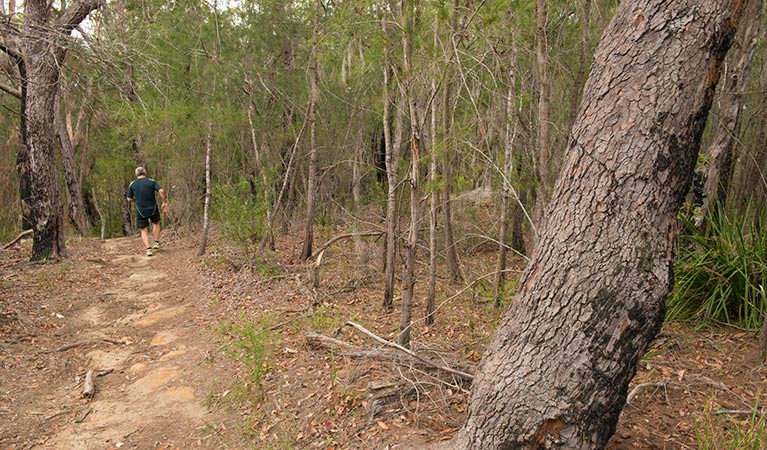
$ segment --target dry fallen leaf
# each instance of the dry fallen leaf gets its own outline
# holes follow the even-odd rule
[[[382,421],[378,421],[377,423],[379,427],[383,430],[389,430],[389,426],[384,422]]]

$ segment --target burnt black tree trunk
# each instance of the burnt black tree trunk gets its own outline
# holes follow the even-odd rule
[[[467,420],[452,446],[457,449],[603,449],[615,427],[639,358],[661,327],[665,312],[665,300],[672,286],[672,264],[677,214],[693,174],[700,140],[722,64],[744,7],[741,1],[728,0],[633,0],[621,3],[600,44],[568,146],[564,166],[554,190],[539,243],[520,282],[520,288],[484,356],[474,384]]]

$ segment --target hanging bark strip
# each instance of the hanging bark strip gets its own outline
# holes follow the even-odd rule
[[[704,126],[724,59],[744,7],[740,1],[710,0],[634,0],[621,3],[597,50],[578,118],[573,128],[563,169],[556,185],[538,245],[520,281],[520,289],[487,349],[475,379],[466,422],[452,445],[456,449],[602,449],[613,433],[638,361],[660,329],[665,313],[665,301],[671,289],[676,217],[690,183]]]

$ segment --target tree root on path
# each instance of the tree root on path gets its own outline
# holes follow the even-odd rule
[[[47,353],[54,353],[66,351],[76,347],[96,344],[104,342],[120,345],[127,344],[127,342],[120,340],[108,338],[102,338],[98,339],[95,339],[80,341],[73,343],[64,345],[55,349],[44,352]]]

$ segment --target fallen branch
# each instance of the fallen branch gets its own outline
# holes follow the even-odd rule
[[[83,385],[82,396],[86,398],[92,398],[95,393],[95,385],[93,379],[94,371],[95,370],[91,369],[87,371]]]
[[[649,387],[663,388],[665,389],[670,385],[674,386],[689,387],[695,385],[705,385],[714,387],[729,393],[736,397],[745,405],[750,405],[741,396],[734,392],[727,386],[724,383],[718,382],[707,377],[698,375],[688,375],[684,377],[676,379],[664,378],[657,382],[646,383],[642,383],[633,388],[627,397],[626,404],[629,405],[642,389]]]
[[[44,422],[47,422],[56,417],[66,414],[70,412],[70,410],[66,409],[65,409],[48,417],[44,419]]]
[[[325,252],[331,245],[340,240],[355,237],[363,237],[380,236],[385,233],[381,231],[366,231],[368,232],[348,233],[339,235],[332,238],[323,245],[316,254],[315,261],[313,265],[314,288],[320,288],[319,275],[319,269]]]
[[[426,370],[435,370],[456,376],[464,380],[473,381],[473,375],[467,372],[473,369],[473,367],[461,367],[465,370],[458,370],[430,360],[420,355],[410,352],[403,352],[399,350],[391,350],[383,348],[372,349],[362,348],[334,338],[314,333],[308,333],[304,336],[309,347],[330,349],[341,353],[352,358],[361,358],[380,360],[392,362],[403,365],[411,365]],[[462,363],[457,363],[454,365],[459,365]]]
[[[736,415],[757,416],[763,416],[767,415],[767,411],[763,409],[761,410],[755,410],[720,410],[715,412],[715,414],[720,415]]]
[[[83,422],[88,415],[92,412],[92,408],[88,406],[78,418],[74,420],[75,423],[79,423]]]
[[[460,377],[466,380],[473,381],[474,375],[442,365],[431,361],[419,355],[412,351],[393,342],[384,339],[376,335],[355,322],[347,321],[346,324],[355,328],[367,336],[384,345],[400,351],[424,363],[437,369]]]
[[[62,352],[76,347],[97,344],[102,342],[106,342],[118,345],[125,344],[124,341],[108,338],[102,338],[100,339],[96,339],[86,340],[64,345],[53,350],[48,351],[45,353],[51,353]]]
[[[29,229],[22,232],[15,238],[3,247],[3,249],[9,249],[24,237],[28,235],[33,233],[33,229]]]

